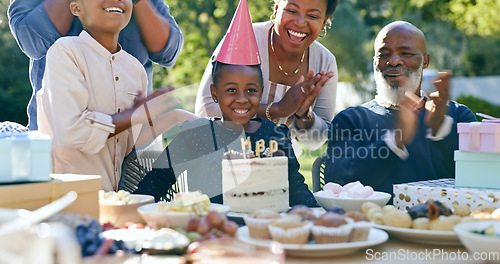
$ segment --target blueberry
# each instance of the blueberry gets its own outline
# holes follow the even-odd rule
[[[345,212],[343,208],[336,206],[334,207],[333,207],[326,212],[328,212],[337,213],[335,214],[343,215]]]

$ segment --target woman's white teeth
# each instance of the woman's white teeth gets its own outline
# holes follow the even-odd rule
[[[116,7],[109,7],[105,9],[107,12],[113,12],[124,13],[123,9]]]
[[[288,30],[289,33],[294,36],[301,38],[305,37],[307,35],[304,33],[302,33],[291,30]]]
[[[239,114],[244,114],[248,112],[248,110],[237,110],[235,109],[234,111]]]

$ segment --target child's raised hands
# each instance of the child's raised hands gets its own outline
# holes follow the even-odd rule
[[[135,125],[139,124],[148,123],[152,126],[152,120],[158,116],[163,114],[171,110],[180,103],[179,101],[171,96],[169,92],[174,90],[173,86],[164,88],[158,89],[153,93],[145,98],[140,91],[128,94],[135,97],[132,107],[124,111],[119,112],[112,115],[113,121],[115,125],[115,133],[111,134],[110,136],[117,134]]]

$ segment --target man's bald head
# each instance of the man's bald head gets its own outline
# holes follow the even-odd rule
[[[430,56],[426,51],[426,42],[424,34],[417,28],[408,22],[402,21],[397,21],[389,24],[382,28],[376,37],[374,45],[375,50],[374,63],[374,76],[377,87],[377,95],[376,100],[380,103],[395,105],[399,105],[399,100],[405,92],[420,93],[420,88],[423,69],[427,68],[430,61]]]
[[[396,21],[390,23],[382,28],[378,34],[375,40],[374,47],[375,53],[379,48],[382,43],[383,43],[385,38],[389,33],[406,34],[414,37],[415,43],[423,55],[427,53],[426,46],[426,41],[425,36],[422,31],[409,22],[403,21]]]

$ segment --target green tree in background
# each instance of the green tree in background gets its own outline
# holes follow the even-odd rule
[[[496,0],[450,0],[450,14],[448,19],[455,22],[458,29],[462,30],[469,35],[479,35],[483,37],[489,37],[500,38],[500,18],[499,14],[500,8],[500,1]]]
[[[387,15],[388,20],[406,20],[415,24],[426,34],[428,50],[431,54],[431,68],[444,69],[451,69],[455,76],[475,76],[496,75],[500,74],[499,66],[500,62],[490,58],[498,58],[500,50],[500,18],[497,14],[500,9],[500,0],[443,0],[439,1],[429,0],[413,0],[407,1],[391,0]]]
[[[9,4],[9,0],[0,0],[0,104],[3,108],[0,112],[0,121],[13,121],[27,126],[27,117],[26,110],[28,102],[32,92],[28,70],[29,64],[29,60],[19,48],[11,33],[8,25],[7,10]]]

